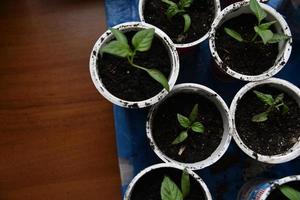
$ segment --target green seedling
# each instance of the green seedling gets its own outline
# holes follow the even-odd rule
[[[186,9],[190,7],[193,2],[193,0],[180,0],[177,4],[174,2],[170,0],[160,0],[163,2],[169,5],[169,6],[166,12],[165,13],[169,20],[171,20],[174,16],[179,15],[183,17],[184,21],[184,33],[186,33],[189,29],[191,25],[191,18],[187,12],[186,13]]]
[[[288,106],[283,102],[284,96],[284,94],[282,93],[280,94],[274,99],[272,95],[268,94],[265,94],[261,92],[255,90],[252,92],[254,92],[259,100],[267,106],[267,107],[266,111],[263,112],[256,115],[252,117],[252,121],[255,122],[264,122],[268,120],[268,118],[269,114],[275,110],[281,110],[282,114],[286,114],[289,110]]]
[[[189,113],[189,117],[184,116],[180,114],[177,114],[177,119],[179,123],[184,129],[175,139],[172,143],[173,145],[181,143],[185,140],[186,140],[188,136],[188,132],[191,130],[196,133],[203,133],[205,129],[203,124],[201,122],[197,121],[196,121],[198,114],[198,104],[195,104],[190,114]]]
[[[287,197],[290,200],[300,200],[300,192],[297,190],[289,186],[285,185],[281,186],[279,187],[281,188],[279,188],[283,195]]]
[[[169,87],[167,78],[158,70],[154,68],[146,68],[138,65],[134,63],[134,58],[136,54],[136,52],[144,52],[148,51],[151,47],[155,32],[156,31],[152,28],[139,31],[133,36],[131,43],[133,47],[134,48],[131,48],[125,35],[120,31],[116,29],[112,28],[111,27],[111,32],[112,32],[116,39],[110,42],[100,50],[101,56],[103,53],[107,53],[121,58],[126,58],[131,66],[137,68],[146,72],[155,80],[161,84],[167,91],[169,91]]]
[[[186,169],[182,172],[181,181],[181,190],[176,184],[176,183],[171,180],[168,176],[164,176],[163,183],[162,181],[161,188],[161,192],[160,190],[161,198],[163,200],[183,200],[189,195],[190,191],[190,180],[189,175]]]
[[[240,42],[253,42],[258,43],[262,42],[265,44],[279,43],[281,40],[285,40],[290,38],[291,37],[283,34],[275,33],[273,33],[270,29],[270,28],[273,24],[277,23],[277,21],[273,21],[265,23],[261,23],[263,22],[261,21],[267,17],[267,13],[263,10],[257,0],[250,0],[250,8],[253,13],[256,17],[258,21],[256,26],[254,26],[255,35],[253,37],[250,41],[245,40],[238,32],[229,28],[225,27],[224,30],[227,34],[236,40]],[[261,41],[255,41],[258,36],[261,38]]]

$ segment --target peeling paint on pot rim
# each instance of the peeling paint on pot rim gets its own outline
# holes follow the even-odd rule
[[[257,82],[251,82],[242,87],[235,96],[232,102],[230,107],[230,111],[233,123],[233,137],[236,143],[242,151],[252,158],[261,162],[272,164],[278,164],[290,161],[294,159],[300,155],[300,138],[298,138],[298,142],[294,144],[294,145],[291,149],[284,153],[276,155],[263,155],[253,151],[242,141],[236,129],[235,120],[235,116],[236,108],[240,99],[249,91],[254,88],[261,85],[269,85],[273,87],[277,88],[283,91],[295,99],[300,107],[300,89],[291,83],[287,81],[277,78],[272,78]]]
[[[231,140],[232,125],[232,121],[230,113],[228,108],[224,100],[215,92],[209,88],[205,86],[197,84],[191,83],[186,83],[182,84],[175,85],[173,90],[161,101],[150,109],[147,119],[146,126],[146,133],[151,147],[158,157],[162,160],[167,163],[174,163],[181,166],[191,170],[199,170],[209,166],[213,164],[219,160],[224,154],[228,148]],[[222,139],[219,145],[215,151],[209,157],[204,160],[193,163],[185,163],[177,161],[169,157],[160,150],[153,138],[152,133],[152,122],[154,117],[157,110],[161,104],[163,102],[167,99],[173,95],[183,91],[187,91],[199,94],[207,98],[215,104],[221,115],[223,122],[223,130],[224,128]]]
[[[181,166],[177,165],[173,163],[159,163],[161,164],[156,164],[148,167],[143,170],[136,175],[133,179],[128,186],[124,196],[123,200],[130,200],[131,198],[131,194],[135,185],[140,178],[141,178],[147,173],[153,170],[155,170],[161,168],[172,168],[182,170],[186,169],[185,168]],[[212,197],[210,192],[207,186],[201,178],[195,173],[194,172],[187,169],[187,171],[199,184],[202,187],[206,200],[212,200]]]
[[[102,61],[98,57],[101,48],[109,42],[114,37],[110,30],[108,30],[103,34],[102,34],[95,44],[91,52],[90,57],[89,65],[90,73],[92,80],[99,93],[105,97],[109,101],[116,105],[123,107],[130,108],[141,108],[150,106],[156,103],[168,93],[166,89],[161,90],[158,94],[148,99],[140,101],[127,101],[119,98],[115,96],[107,90],[102,82],[101,78],[98,73],[98,69],[97,60],[98,62]],[[171,90],[175,84],[179,73],[179,57],[176,48],[170,38],[166,34],[156,27],[146,23],[138,22],[126,22],[128,23],[123,23],[113,27],[114,28],[125,32],[130,31],[137,31],[143,29],[154,28],[156,37],[162,41],[166,48],[169,54],[171,66],[171,69],[168,81]]]
[[[291,176],[285,177],[280,179],[274,180],[265,181],[261,180],[255,180],[250,181],[243,185],[243,186],[239,192],[237,199],[238,200],[266,200],[273,190],[277,187],[293,181],[300,181],[300,175],[293,175]]]
[[[197,40],[189,43],[179,44],[174,44],[176,48],[181,49],[194,47],[195,46],[206,40],[209,36],[210,29],[207,33]],[[148,0],[139,0],[139,17],[142,22],[145,22],[144,13],[144,11],[143,13],[145,2]],[[216,18],[221,11],[221,9],[220,0],[214,0],[215,11],[215,15],[214,19]]]
[[[288,61],[291,53],[292,47],[292,38],[285,41],[278,42],[279,53],[275,62],[273,66],[266,71],[259,75],[245,75],[235,71],[225,66],[223,66],[223,62],[219,56],[216,48],[215,39],[215,35],[218,28],[226,21],[233,18],[245,13],[251,13],[249,6],[249,0],[245,0],[247,1],[238,2],[230,5],[221,11],[214,21],[212,25],[211,31],[209,33],[209,45],[211,54],[221,71],[237,79],[245,81],[257,81],[266,79],[271,77],[278,73],[285,65]],[[287,23],[281,15],[281,14],[268,5],[260,3],[261,7],[268,13],[267,20],[271,21],[275,20],[279,22],[274,25],[278,33],[282,33],[286,35],[291,36],[291,32],[289,27]]]

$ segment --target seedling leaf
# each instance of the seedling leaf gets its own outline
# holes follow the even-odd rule
[[[267,16],[267,13],[262,9],[260,5],[257,1],[258,0],[250,0],[250,8],[257,18],[259,23],[260,24],[263,19]]]
[[[165,75],[158,70],[153,68],[151,69],[146,69],[147,73],[155,80],[161,84],[168,92],[169,90],[169,86],[167,78],[164,76]]]
[[[181,182],[181,189],[183,197],[183,199],[187,197],[189,195],[190,191],[190,178],[188,173],[186,169],[184,169],[182,173]]]
[[[195,132],[199,133],[203,133],[205,129],[203,124],[200,122],[194,122],[191,127],[191,129]]]
[[[124,32],[119,31],[118,29],[110,28],[110,30],[119,42],[123,43],[123,44],[128,46],[128,41],[126,37],[123,33]]]
[[[282,114],[287,114],[289,110],[289,107],[285,104],[283,104],[282,110]]]
[[[244,41],[241,35],[237,32],[233,30],[228,28],[224,28],[224,31],[230,36],[236,40],[240,42],[243,42]]]
[[[272,104],[276,104],[275,105],[281,102],[283,102],[284,94],[282,93],[278,95],[275,99],[274,103]]]
[[[186,128],[190,128],[189,127],[191,124],[190,120],[186,117],[180,114],[177,114],[177,117],[178,121],[182,127]]]
[[[272,38],[267,42],[270,43],[277,43],[281,41],[282,40],[286,40],[291,38],[292,37],[282,34],[274,33]]]
[[[285,185],[281,186],[280,186],[279,190],[280,188],[280,190],[284,195],[285,196],[289,199],[292,200],[299,200],[300,198],[300,192],[293,188],[289,186]]]
[[[178,4],[179,8],[189,8],[193,2],[193,0],[180,0]]]
[[[182,13],[186,11],[183,10],[178,8],[178,7],[176,4],[174,5],[169,6],[169,7],[166,12],[166,14],[168,18],[168,19],[172,19],[171,18],[179,13]]]
[[[147,29],[140,31],[139,31],[134,35],[132,39],[132,43],[136,51],[145,52],[143,51],[148,51],[151,47],[152,41],[154,37],[155,32],[154,28],[149,28],[151,29]]]
[[[176,137],[172,143],[173,145],[181,143],[185,140],[186,140],[186,139],[188,136],[188,134],[186,130],[184,131],[183,131]]]
[[[184,20],[184,33],[185,33],[189,30],[191,23],[191,19],[189,15],[188,14],[184,14],[183,16]]]
[[[271,105],[270,106],[274,104],[274,100],[272,96],[268,94],[265,94],[261,92],[255,90],[253,91],[259,99],[261,101],[265,104],[267,105]]]
[[[252,117],[252,121],[255,122],[263,122],[268,120],[268,113],[267,112],[263,112],[261,113],[256,115]]]
[[[263,41],[264,44],[267,44],[273,37],[273,32],[270,30],[266,30],[262,29],[257,26],[255,26],[254,29],[256,33],[260,36]]]
[[[191,123],[195,122],[196,118],[197,120],[198,112],[198,104],[195,104],[190,114],[189,115],[189,119]]]
[[[160,195],[161,193],[161,199],[164,200],[183,200],[183,196],[180,190],[176,184],[167,176],[165,176],[162,183],[161,188]]]
[[[168,0],[160,0],[165,3],[166,3],[171,6],[174,5],[176,5],[177,6],[175,2]]]
[[[121,42],[116,40],[109,43],[100,50],[101,56],[103,53],[107,53],[116,56],[120,57],[125,58],[132,53],[128,46]]]
[[[276,21],[270,21],[272,22],[263,23],[258,26],[260,29],[265,30],[269,29],[271,25],[275,24],[276,23],[278,22]]]

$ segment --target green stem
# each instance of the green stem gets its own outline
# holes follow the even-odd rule
[[[128,56],[128,61],[130,64],[132,66],[145,71],[149,71],[145,68],[140,66],[133,63],[133,57],[129,58]]]
[[[252,39],[251,42],[255,41],[256,37],[257,39],[258,34],[257,32]],[[258,28],[261,24],[261,22],[258,22]]]
[[[133,60],[136,53],[136,51],[135,49],[130,57],[130,63],[133,63]]]
[[[284,105],[284,103],[281,103],[277,105],[276,107],[278,110],[279,107]]]
[[[266,112],[269,114],[269,113],[273,111],[276,106],[274,105],[270,105],[272,106],[269,106]]]
[[[266,112],[269,113],[274,109],[274,106],[270,106],[267,110]]]
[[[256,37],[257,39],[258,34],[256,33],[252,39],[251,42],[255,41]]]

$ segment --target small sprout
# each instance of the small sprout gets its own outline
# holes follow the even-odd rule
[[[139,31],[133,36],[131,43],[133,47],[133,49],[131,48],[125,35],[120,31],[116,29],[112,28],[110,29],[114,36],[115,36],[116,40],[112,41],[105,46],[100,50],[101,55],[104,53],[110,54],[121,58],[127,58],[128,62],[131,66],[139,69],[144,71],[148,73],[148,75],[158,82],[168,91],[169,91],[169,86],[167,78],[158,70],[154,68],[146,68],[138,65],[134,63],[134,58],[136,54],[137,50],[139,52],[145,52],[149,50],[151,48],[153,39],[154,38],[155,30],[152,28]]]
[[[189,175],[186,169],[184,170],[183,170],[181,178],[181,189],[177,186],[175,182],[174,182],[167,176],[165,176],[161,185],[161,192],[160,190],[162,200],[183,200],[189,195],[190,191],[190,180]]]
[[[276,109],[279,110],[281,109],[282,114],[286,114],[289,110],[288,106],[283,102],[284,94],[282,93],[280,94],[274,99],[272,95],[268,94],[265,94],[261,92],[255,90],[252,92],[254,92],[258,99],[262,102],[267,106],[267,110],[252,117],[252,121],[255,122],[264,122],[268,120],[268,115]]]
[[[279,187],[281,188],[279,188],[283,195],[287,197],[290,200],[299,200],[300,198],[300,192],[297,190],[289,186],[285,185],[281,186]]]
[[[193,2],[193,0],[180,0],[177,4],[174,2],[170,0],[160,0],[163,2],[169,5],[169,7],[165,13],[169,20],[171,20],[175,15],[179,15],[183,17],[184,21],[184,33],[185,33],[189,30],[191,23],[191,19],[190,17],[187,13],[185,9],[190,7]]]
[[[254,36],[251,41],[248,41],[242,38],[242,36],[237,32],[233,30],[228,28],[224,28],[224,31],[231,37],[240,42],[253,42],[258,43],[261,41],[255,41],[257,37],[258,36],[259,36],[264,44],[268,44],[277,43],[283,40],[287,40],[291,37],[283,34],[275,33],[273,33],[270,29],[270,28],[273,24],[277,23],[277,21],[273,21],[265,23],[261,23],[263,22],[261,21],[267,17],[267,13],[263,10],[257,0],[250,0],[250,8],[252,12],[256,17],[258,21],[256,26],[254,26],[255,35]]]
[[[179,134],[172,143],[173,145],[181,143],[188,138],[188,131],[192,130],[193,132],[198,133],[203,133],[205,129],[203,124],[200,122],[196,121],[198,114],[198,104],[195,104],[190,114],[189,113],[189,117],[186,117],[180,114],[177,114],[177,119],[179,123],[179,124],[186,129],[179,133]]]

